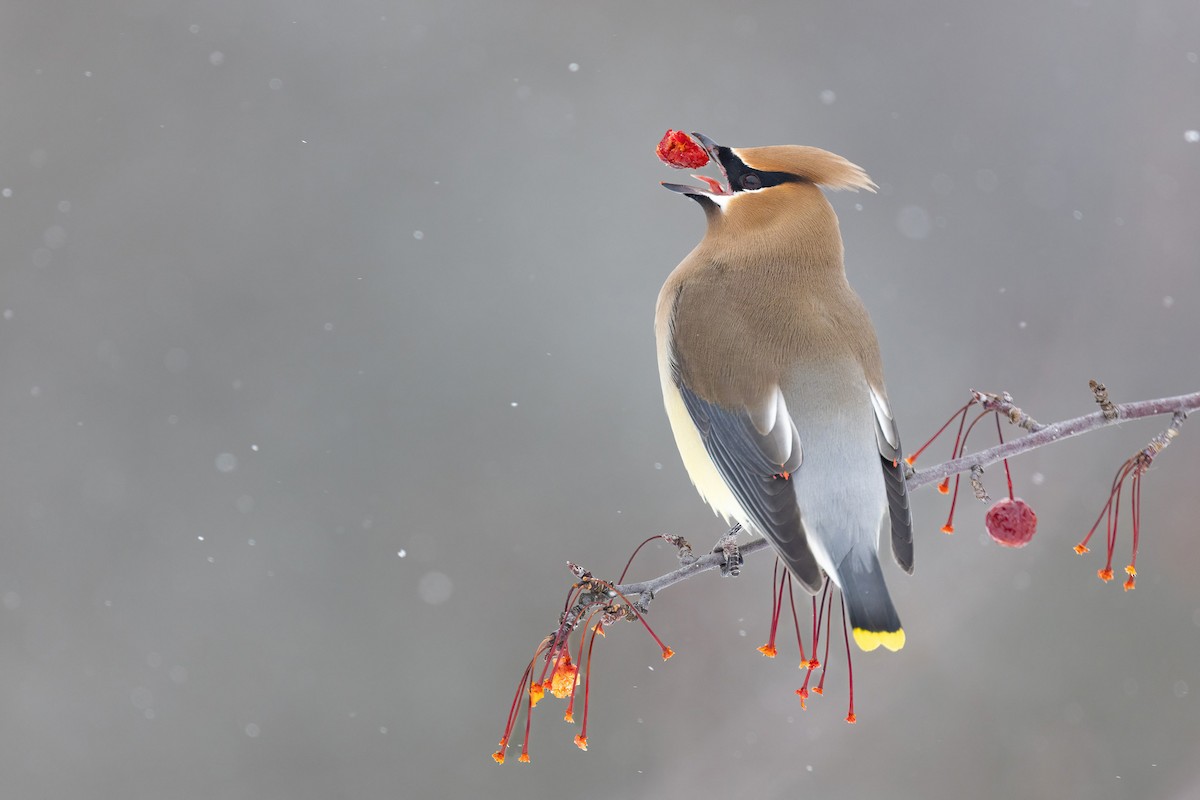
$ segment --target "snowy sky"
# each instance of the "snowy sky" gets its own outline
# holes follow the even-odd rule
[[[867,3],[288,2],[113,0],[105,3],[11,3],[0,26],[0,404],[0,766],[8,796],[121,798],[748,797],[1186,797],[1200,792],[1199,432],[1189,427],[1146,477],[1137,591],[1096,581],[1102,547],[1082,559],[1070,550],[1102,507],[1113,471],[1163,425],[1129,425],[1015,460],[1015,488],[1040,514],[1039,536],[1023,551],[1000,550],[983,536],[982,505],[962,497],[954,538],[940,534],[948,501],[929,488],[916,496],[916,575],[887,574],[909,638],[904,651],[855,658],[856,726],[843,724],[847,686],[836,650],[825,695],[799,710],[792,644],[771,662],[756,653],[769,625],[769,559],[753,559],[736,581],[709,575],[662,593],[650,616],[677,656],[663,665],[655,645],[631,624],[598,643],[587,754],[551,699],[534,713],[532,766],[491,763],[515,682],[538,640],[554,626],[574,561],[611,578],[643,537],[672,531],[704,548],[724,530],[687,483],[661,406],[651,323],[658,286],[704,230],[695,205],[657,185],[679,177],[653,157],[665,129],[697,130],[728,146],[797,143],[831,148],[867,169],[880,193],[835,195],[851,277],[879,328],[893,408],[910,449],[977,388],[1008,392],[1043,422],[1091,412],[1088,378],[1101,379],[1117,402],[1200,390],[1200,7],[1192,0],[1147,2]],[[671,552],[651,549],[638,568],[644,578],[671,568]]]

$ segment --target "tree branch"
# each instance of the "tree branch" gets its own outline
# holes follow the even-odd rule
[[[1105,427],[1118,425],[1127,421],[1165,414],[1188,413],[1200,409],[1200,392],[1180,396],[1113,405],[1117,416],[1110,418],[1106,415],[1112,412],[1103,410],[1079,417],[1039,427],[1035,432],[992,448],[911,473],[906,478],[907,487],[912,490],[955,474],[968,471],[975,466],[983,467],[1057,441]]]
[[[1103,410],[1083,416],[1047,425],[1041,425],[1015,406],[1007,395],[1000,396],[973,392],[985,409],[999,412],[1013,423],[1031,432],[1024,436],[1001,445],[924,469],[911,472],[906,476],[907,487],[911,490],[940,481],[949,476],[983,467],[1052,443],[1127,421],[1166,414],[1183,415],[1200,409],[1200,392],[1172,397],[1114,405],[1096,395]],[[647,581],[617,585],[614,589],[631,600],[636,598],[643,609],[657,592],[703,572],[722,567],[726,560],[722,552],[713,552],[686,563],[678,569]],[[759,538],[739,547],[742,557],[769,548],[769,541]],[[736,533],[737,525],[730,533]]]
[[[643,603],[647,603],[658,591],[699,574],[723,566],[726,557],[720,552],[711,552],[671,572],[650,580],[620,585],[614,587],[628,598],[640,597]],[[768,540],[760,538],[740,546],[739,550],[743,557],[769,547]]]

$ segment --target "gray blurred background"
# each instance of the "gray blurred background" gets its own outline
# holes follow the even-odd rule
[[[909,635],[904,651],[856,658],[857,726],[846,726],[843,657],[835,655],[826,694],[801,713],[791,643],[771,662],[754,651],[767,635],[770,559],[756,557],[737,581],[707,575],[662,594],[650,618],[678,655],[668,664],[635,626],[621,626],[597,646],[588,753],[576,750],[556,700],[534,714],[533,765],[491,763],[514,684],[538,639],[552,628],[569,582],[567,558],[612,578],[642,537],[674,531],[705,547],[724,530],[688,485],[661,408],[650,321],[659,285],[704,229],[700,210],[657,184],[678,177],[652,155],[665,128],[696,129],[732,146],[803,142],[831,149],[866,167],[880,193],[837,195],[851,276],[880,329],[892,400],[911,450],[975,388],[1006,390],[1044,422],[1092,411],[1088,378],[1105,380],[1118,402],[1200,389],[1200,5],[1177,2],[837,3],[277,2],[6,2],[0,12],[0,400],[0,765],[5,797],[196,798],[1152,797],[1200,797],[1200,492],[1200,430],[1189,427],[1146,478],[1140,580],[1132,594],[1095,579],[1104,555],[1070,552],[1102,506],[1113,470],[1166,422],[1135,423],[1030,454],[1013,463],[1017,490],[1041,515],[1033,545],[1009,552],[985,540],[980,504],[962,499],[955,537],[940,534],[948,502],[929,488],[917,496],[917,574],[888,576]],[[633,577],[669,570],[671,552],[649,552]]]

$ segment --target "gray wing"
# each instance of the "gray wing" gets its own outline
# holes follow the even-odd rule
[[[898,430],[885,395],[878,393],[872,385],[870,389],[876,424],[876,434],[887,492],[889,508],[892,554],[897,564],[908,574],[912,574],[914,565],[914,552],[911,514],[904,472],[905,465]]]
[[[710,458],[753,524],[769,540],[807,591],[814,594],[821,589],[824,578],[808,544],[790,477],[799,467],[802,459],[799,437],[779,390],[761,409],[733,411],[702,399],[681,381],[675,381],[690,416],[697,428]]]

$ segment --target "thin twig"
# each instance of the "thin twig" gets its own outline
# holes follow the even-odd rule
[[[970,391],[977,402],[980,402],[985,410],[995,410],[1008,418],[1009,422],[1030,432],[1036,432],[1045,427],[1026,413],[1020,408],[1016,406],[1011,395],[1006,392],[999,395],[975,390]]]
[[[940,481],[948,476],[969,470],[975,466],[983,467],[1057,441],[1109,426],[1114,426],[1131,420],[1178,412],[1186,414],[1200,409],[1200,391],[1186,395],[1114,405],[1117,417],[1108,420],[1102,411],[1044,426],[1035,432],[995,447],[924,469],[914,471],[906,480],[909,490]]]
[[[621,585],[615,588],[626,596],[640,595],[644,599],[663,589],[700,573],[719,568],[724,564],[725,558],[723,552],[712,552],[683,567],[653,579],[641,582]],[[742,558],[769,547],[767,539],[757,538],[739,547]]]

